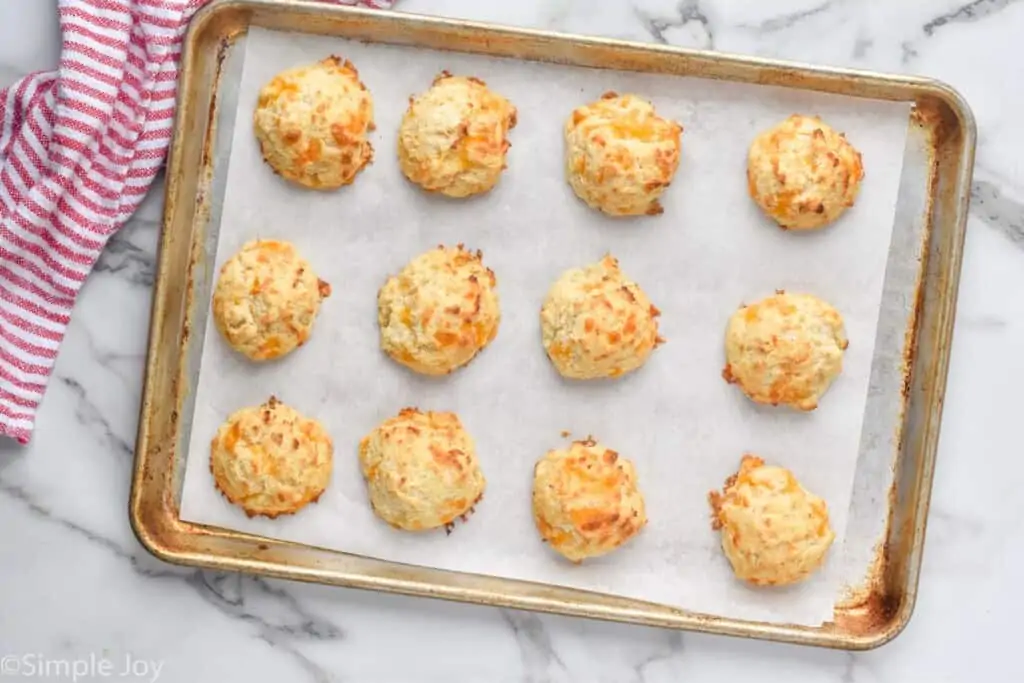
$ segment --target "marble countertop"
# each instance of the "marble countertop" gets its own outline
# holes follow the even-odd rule
[[[1024,378],[1024,166],[1019,161],[1024,138],[1017,104],[1024,105],[1024,3],[1011,0],[910,0],[901,1],[803,0],[757,3],[739,0],[399,0],[397,8],[410,11],[937,77],[959,89],[974,109],[979,129],[978,154],[953,356],[919,597],[914,618],[900,638],[875,652],[853,654],[520,613],[169,567],[150,557],[131,534],[126,514],[163,188],[157,186],[132,221],[112,239],[81,294],[29,447],[0,442],[0,655],[35,656],[40,661],[110,659],[115,677],[129,665],[139,679],[177,681],[235,680],[482,681],[672,681],[733,680],[880,683],[1024,680],[1024,661],[1014,649],[1024,600],[1017,587],[1024,562],[1024,498],[1016,489],[1024,471],[1016,429],[1020,398],[997,384]],[[0,84],[57,62],[59,41],[55,0],[6,0],[0,4]]]

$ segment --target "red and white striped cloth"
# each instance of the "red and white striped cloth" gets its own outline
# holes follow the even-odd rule
[[[193,13],[208,0],[59,0],[62,43],[58,71],[30,74],[0,93],[0,434],[27,443],[79,290],[111,235],[129,219],[141,202],[164,161],[172,130],[181,38]],[[358,3],[380,8],[390,6],[394,0],[362,0]],[[326,0],[355,5],[357,0]]]

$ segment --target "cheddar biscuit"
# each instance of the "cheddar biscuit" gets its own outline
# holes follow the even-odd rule
[[[550,360],[564,378],[578,379],[614,378],[633,371],[645,364],[655,347],[663,341],[658,334],[658,319],[660,313],[641,288],[621,271],[617,260],[608,254],[599,262],[565,271],[549,289],[540,312],[543,345]]]
[[[652,104],[636,96],[606,93],[601,99],[575,109],[564,125],[565,147],[565,170],[568,182],[578,197],[591,207],[613,216],[655,215],[664,212],[659,199],[674,177],[680,159],[682,125],[657,115]]]
[[[738,472],[727,480],[722,492],[712,491],[708,496],[713,512],[713,528],[721,531],[721,546],[737,577],[754,585],[779,586],[797,583],[807,578],[823,564],[835,537],[830,525],[826,502],[803,488],[790,471],[778,466],[766,465],[761,458],[748,454],[743,457]]]
[[[262,405],[243,408],[230,415],[212,439],[210,466],[216,488],[232,503],[241,507],[249,517],[260,515],[272,518],[285,514],[293,514],[311,502],[316,502],[329,484],[332,472],[333,448],[332,440],[319,422],[304,416],[272,396]]]
[[[742,306],[729,318],[725,338],[726,364],[722,374],[725,380],[736,385],[751,399],[760,404],[785,405],[800,411],[814,411],[822,397],[842,370],[844,352],[848,345],[842,317],[835,308],[818,298],[808,294],[790,294],[781,291],[753,304]]]
[[[443,375],[467,364],[496,337],[501,318],[495,274],[483,265],[481,252],[472,252],[459,245],[455,247],[439,246],[415,257],[396,275],[389,278],[378,292],[378,318],[381,347],[392,359],[416,372],[427,375]]]
[[[747,174],[749,194],[758,206],[784,229],[809,230],[821,228],[835,221],[855,203],[864,173],[861,154],[839,133],[816,117],[794,115],[758,135],[749,147]]]
[[[223,337],[232,348],[254,361],[266,361],[284,356],[306,342],[312,331],[322,300],[330,295],[330,286],[318,278],[310,263],[290,243],[278,240],[255,240],[247,243],[221,266],[213,297],[213,321]]]
[[[573,562],[606,554],[616,549],[638,534],[647,523],[644,499],[638,488],[636,469],[631,462],[594,439],[573,442],[568,448],[551,450],[535,464],[532,499],[532,507],[535,523],[540,535],[554,550]]]
[[[483,496],[487,481],[481,471],[472,437],[466,431],[457,415],[450,412],[423,412],[414,408],[405,408],[396,416],[385,420],[359,442],[359,461],[368,489],[371,506],[377,516],[395,528],[412,531],[449,527],[457,518],[467,516]]]
[[[359,172],[372,160],[373,150],[366,134],[374,129],[374,108],[372,96],[361,81],[355,68],[349,61],[332,56],[314,64],[293,68],[278,74],[260,90],[253,120],[255,134],[264,158],[274,171],[290,181],[309,188],[324,190],[334,189],[351,183]]]
[[[510,145],[507,134],[516,124],[516,109],[502,96],[494,92],[482,81],[473,77],[453,76],[447,72],[442,72],[427,91],[412,98],[399,128],[398,153],[400,168],[408,179],[426,190],[457,198],[461,198],[486,192],[494,187],[506,166],[506,155]]]

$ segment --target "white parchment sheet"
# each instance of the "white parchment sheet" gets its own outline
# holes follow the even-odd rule
[[[249,36],[214,268],[252,238],[292,240],[332,287],[308,344],[286,359],[256,366],[229,350],[211,323],[206,328],[181,513],[187,520],[408,563],[546,582],[639,598],[723,616],[815,625],[829,619],[840,585],[837,566],[847,520],[909,116],[908,105],[682,78],[585,69],[378,45],[253,29]],[[325,194],[284,183],[262,162],[250,123],[258,89],[278,71],[331,54],[351,59],[376,101],[375,161],[347,188]],[[461,243],[484,252],[484,262],[496,272],[504,319],[496,340],[468,366],[445,378],[421,378],[390,361],[379,349],[376,310],[377,288],[416,254],[435,245]],[[407,406],[457,411],[475,439],[488,487],[474,515],[452,533],[412,534],[391,529],[372,515],[357,462],[357,441],[381,421]],[[790,589],[753,590],[735,581],[712,530],[706,495],[735,470],[745,450],[791,468],[806,486],[826,499],[838,537],[830,563],[808,582]],[[781,288],[811,292],[834,304],[845,317],[850,343],[843,373],[813,414],[758,408],[722,379],[724,327],[733,310]],[[562,124],[573,108],[610,90],[637,93],[684,126],[682,159],[675,181],[663,197],[664,215],[627,220],[604,218],[575,198],[562,175]],[[519,108],[506,173],[491,194],[463,202],[425,195],[401,176],[395,156],[396,130],[411,94],[424,90],[441,69],[482,78]],[[566,383],[551,368],[540,342],[538,309],[548,288],[563,270],[597,260],[610,251],[663,312],[660,331],[667,340],[642,370],[614,382]],[[249,519],[215,492],[208,465],[209,442],[219,424],[233,411],[273,395],[323,422],[336,441],[334,480],[319,502],[289,518]],[[579,439],[592,434],[636,463],[651,522],[639,537],[610,555],[574,567],[541,543],[533,525],[529,501],[533,463],[547,450],[567,444],[563,429]],[[837,225],[813,234],[783,232],[758,212],[746,193],[745,150],[756,133],[794,112],[822,115],[862,151],[866,174],[858,203]]]

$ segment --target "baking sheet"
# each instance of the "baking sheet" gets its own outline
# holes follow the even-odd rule
[[[207,324],[181,505],[183,519],[414,564],[533,580],[623,595],[735,618],[816,625],[829,618],[842,580],[838,566],[853,483],[909,112],[908,105],[673,77],[610,72],[358,43],[331,38],[253,30],[249,34],[214,268],[255,236],[289,238],[311,258],[321,277],[335,285],[308,345],[273,365],[252,366],[226,348],[213,326]],[[262,162],[249,124],[258,88],[277,71],[333,53],[353,60],[376,100],[376,160],[351,187],[327,194],[304,191],[280,181]],[[386,277],[423,249],[457,241],[482,250],[498,278],[504,318],[497,340],[468,367],[445,379],[415,377],[383,356],[377,346],[375,293]],[[489,488],[475,514],[453,533],[405,534],[382,525],[370,512],[355,456],[358,438],[405,405],[458,411],[476,440]],[[710,530],[706,494],[734,470],[746,449],[785,465],[829,503],[838,537],[833,560],[804,586],[757,592],[735,582]],[[811,416],[755,407],[721,379],[723,326],[735,307],[778,288],[811,291],[834,303],[845,316],[851,341],[843,375]],[[609,90],[637,92],[684,125],[682,162],[661,216],[627,221],[604,218],[579,203],[561,177],[561,125],[572,108]],[[395,131],[409,95],[422,90],[441,69],[482,77],[520,110],[507,173],[488,196],[461,202],[426,196],[403,179],[394,160]],[[643,370],[615,382],[568,384],[557,378],[540,347],[537,310],[549,285],[564,269],[597,260],[610,250],[663,311],[662,334],[668,339]],[[291,518],[250,520],[215,493],[208,469],[208,443],[219,423],[237,407],[259,403],[272,393],[323,422],[335,438],[335,479],[318,504]],[[529,492],[533,462],[546,450],[564,444],[563,429],[579,439],[591,433],[636,462],[651,521],[643,533],[620,551],[578,567],[567,564],[539,542],[530,517]],[[755,133],[794,111],[820,114],[849,136],[862,152],[867,172],[858,206],[832,229],[809,235],[781,232],[759,214],[745,194],[745,148]]]

